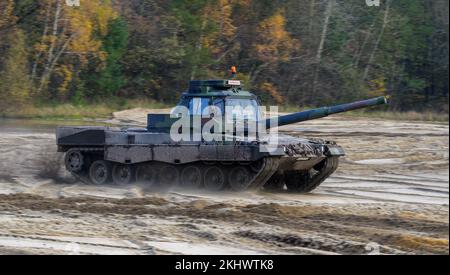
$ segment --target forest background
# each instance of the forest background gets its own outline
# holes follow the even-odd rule
[[[22,117],[71,116],[92,117],[105,115],[115,110],[133,107],[163,107],[175,104],[191,79],[227,78],[232,65],[238,66],[238,78],[243,80],[247,88],[259,95],[266,104],[282,106],[286,111],[335,104],[384,95],[392,96],[391,104],[376,115],[398,117],[406,113],[408,118],[448,121],[449,1],[445,0],[381,0],[379,6],[369,6],[365,0],[123,0],[0,0],[0,117]]]

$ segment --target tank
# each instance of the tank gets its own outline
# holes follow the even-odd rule
[[[59,152],[65,153],[65,167],[71,174],[87,184],[113,184],[122,185],[138,183],[155,190],[166,190],[177,186],[193,189],[244,191],[252,189],[281,190],[302,193],[312,192],[338,169],[339,159],[345,155],[344,149],[332,141],[280,135],[275,143],[269,140],[278,132],[271,132],[278,127],[321,118],[331,115],[358,109],[387,104],[387,97],[382,97],[330,107],[326,107],[277,117],[264,117],[258,97],[244,89],[240,80],[207,80],[205,81],[191,81],[188,90],[182,95],[179,103],[171,114],[148,114],[147,128],[79,127],[59,127],[56,131],[56,138]],[[249,107],[253,109],[253,113],[244,113]],[[205,134],[211,134],[208,139]]]

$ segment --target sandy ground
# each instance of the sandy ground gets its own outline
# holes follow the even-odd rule
[[[77,183],[58,169],[60,164],[55,156],[53,125],[0,120],[0,254],[315,254],[448,254],[449,224],[449,126],[441,124],[402,122],[335,117],[289,126],[282,129],[283,133],[335,140],[346,149],[348,155],[342,161],[337,173],[312,194],[305,195],[258,192],[236,194],[232,193],[216,194],[176,190],[163,194],[149,194],[140,186],[90,186]],[[145,123],[145,109],[116,113],[111,123],[140,124]]]

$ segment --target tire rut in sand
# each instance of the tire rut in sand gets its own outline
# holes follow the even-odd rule
[[[13,194],[11,195],[0,195],[0,211],[13,211],[23,209],[52,212],[58,209],[63,215],[75,212],[83,213],[81,217],[88,213],[109,216],[123,215],[137,217],[151,216],[160,219],[180,218],[182,220],[212,221],[209,225],[205,224],[206,228],[185,228],[181,233],[206,241],[215,241],[225,238],[238,238],[260,242],[267,242],[268,246],[284,248],[294,247],[347,254],[366,254],[366,244],[373,242],[383,244],[381,252],[392,254],[415,253],[448,253],[448,221],[435,221],[421,217],[404,216],[401,212],[386,212],[360,208],[358,214],[348,214],[357,211],[350,206],[300,205],[292,206],[276,204],[235,205],[237,204],[211,202],[206,200],[176,201],[154,196],[154,197],[119,199],[83,197],[58,198],[54,199],[28,194]],[[242,229],[218,235],[207,228],[226,222],[229,226]],[[266,228],[264,232],[257,231],[262,225]]]

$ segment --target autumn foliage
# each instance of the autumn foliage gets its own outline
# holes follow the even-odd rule
[[[0,0],[0,108],[19,108],[25,104],[46,103],[68,103],[80,105],[108,100],[148,99],[172,104],[176,102],[190,79],[225,78],[229,76],[229,68],[234,65],[238,67],[238,77],[266,103],[302,106],[318,106],[382,95],[393,95],[390,109],[399,111],[418,110],[448,111],[448,1],[408,0],[387,0],[379,7],[367,7],[365,1],[307,0],[302,1],[240,0],[82,0],[79,7],[66,6],[65,0]]]

